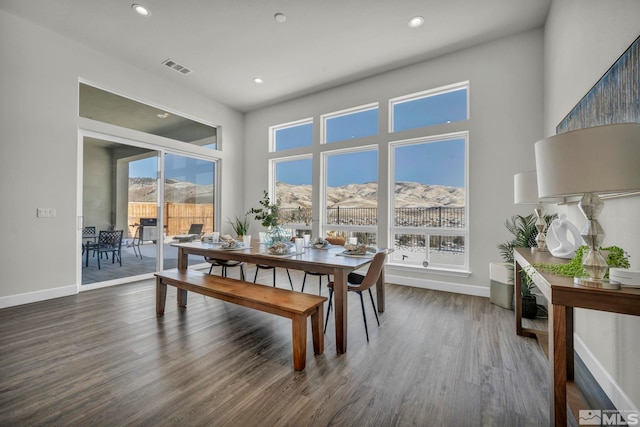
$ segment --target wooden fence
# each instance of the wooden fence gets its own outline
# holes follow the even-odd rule
[[[213,232],[214,217],[214,204],[169,203],[165,203],[164,208],[165,216],[164,221],[165,231],[167,236],[173,236],[188,233],[191,224],[204,224],[203,233],[209,233]],[[132,202],[128,204],[128,224],[136,224],[140,222],[140,218],[157,218],[157,206],[153,203]],[[134,229],[131,233],[135,233]]]

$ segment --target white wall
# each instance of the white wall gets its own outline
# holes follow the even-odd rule
[[[545,136],[555,134],[555,127],[640,34],[640,2],[636,0],[603,1],[599,0],[554,0],[550,12],[545,29]],[[640,342],[638,334],[640,327],[640,318],[636,317],[583,310],[576,310],[575,318],[577,335],[580,355],[588,364],[619,410],[629,410],[640,407],[640,366],[636,357],[640,352]],[[640,197],[606,201],[600,219],[606,233],[605,246],[614,245],[620,246],[630,253],[632,268],[640,270]],[[568,214],[568,218],[581,229],[585,221],[576,206],[560,208]]]
[[[79,264],[79,242],[76,230],[76,214],[82,210],[78,205],[78,107],[78,80],[83,79],[106,88],[222,127],[221,140],[224,146],[222,172],[222,182],[236,183],[242,189],[243,117],[241,113],[85,47],[0,10],[0,49],[4,65],[0,80],[0,180],[0,235],[6,244],[0,261],[0,307],[76,292]],[[223,217],[244,208],[237,189],[226,185],[222,190]],[[57,218],[38,219],[35,214],[38,207],[57,208]]]
[[[529,213],[529,208],[513,206],[513,173],[534,169],[532,142],[542,137],[543,123],[543,59],[543,30],[535,30],[511,37],[305,97],[248,113],[245,119],[246,150],[253,155],[247,159],[247,169],[253,172],[246,176],[244,202],[249,206],[257,204],[263,189],[267,188],[268,126],[311,117],[317,125],[321,114],[378,101],[380,105],[380,135],[367,141],[378,145],[382,165],[387,163],[386,145],[388,141],[420,135],[419,131],[408,131],[391,135],[387,133],[387,99],[466,80],[470,80],[470,121],[439,126],[443,133],[466,129],[470,131],[469,155],[470,265],[472,273],[469,277],[461,277],[432,274],[423,269],[388,268],[387,279],[394,282],[488,296],[489,277],[488,270],[489,262],[502,261],[495,246],[509,238],[504,225],[505,219],[516,213]],[[380,198],[382,202],[387,198],[386,181],[383,177],[380,181]],[[383,229],[378,238],[381,245],[387,244]],[[387,224],[385,212],[379,212],[379,222]],[[314,139],[317,154],[319,133],[316,125]]]

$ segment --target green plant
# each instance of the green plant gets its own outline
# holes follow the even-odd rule
[[[584,255],[588,248],[587,246],[580,246],[576,251],[574,256],[569,263],[561,264],[534,264],[535,267],[541,271],[563,276],[574,277],[587,276],[587,273],[583,266],[582,261]],[[610,268],[629,268],[630,266],[627,253],[622,248],[615,246],[600,248],[600,250],[606,253],[606,261]],[[609,277],[607,272],[605,278]]]
[[[274,204],[272,203],[266,190],[263,190],[263,199],[259,201],[260,207],[256,208],[251,208],[248,214],[254,214],[254,219],[261,222],[264,227],[269,228],[277,226],[279,221],[279,201]]]
[[[237,236],[243,236],[248,235],[249,223],[246,217],[247,216],[245,213],[244,217],[237,216],[232,220],[228,219],[229,223],[232,227]]]
[[[509,232],[513,235],[512,239],[497,246],[504,261],[513,269],[514,262],[513,253],[514,248],[519,247],[530,248],[536,246],[536,237],[538,233],[536,226],[536,217],[534,212],[526,216],[520,215],[515,215],[505,221],[505,226]],[[522,295],[530,295],[533,284],[526,272],[523,272],[522,277],[521,289]],[[545,215],[544,219],[548,226],[557,216],[555,213],[550,215]]]

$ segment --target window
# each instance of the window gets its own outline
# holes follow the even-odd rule
[[[272,151],[281,151],[294,148],[307,147],[312,146],[313,136],[313,123],[311,119],[306,119],[301,121],[275,126],[270,128],[271,142]]]
[[[377,148],[364,147],[357,150],[345,150],[328,152],[324,154],[325,173],[324,204],[326,210],[323,227],[327,236],[356,237],[360,243],[376,245],[378,210],[378,155]]]
[[[391,202],[392,208],[392,240],[395,251],[391,256],[392,262],[405,265],[428,266],[450,269],[466,269],[468,265],[466,245],[467,226],[466,157],[468,134],[464,132],[445,136],[428,137],[407,141],[391,142],[392,183],[393,195]]]
[[[282,225],[294,226],[302,230],[307,230],[311,228],[312,208],[312,160],[311,156],[301,156],[301,157],[273,160],[272,165],[275,177],[275,198],[280,204],[280,221]]]
[[[468,83],[464,83],[397,98],[390,100],[391,121],[390,128],[394,132],[446,123],[450,123],[468,119]]]
[[[324,143],[330,143],[364,137],[378,135],[378,104],[373,104],[367,106],[359,107],[322,116]]]

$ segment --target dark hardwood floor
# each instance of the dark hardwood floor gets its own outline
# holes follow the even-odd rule
[[[166,312],[162,319],[155,316],[155,285],[149,281],[79,293],[74,296],[0,310],[0,425],[113,426],[328,426],[548,426],[548,383],[545,358],[535,340],[515,336],[513,312],[491,304],[488,299],[394,285],[387,286],[387,308],[378,327],[367,300],[370,342],[366,341],[358,296],[350,294],[348,353],[336,355],[332,317],[325,338],[325,354],[314,357],[309,335],[306,371],[295,372],[292,365],[290,320],[191,293],[187,310],[177,310],[175,288],[169,287]],[[296,289],[300,289],[303,275],[291,271]],[[270,271],[259,275],[261,283],[271,284]],[[289,287],[285,274],[279,271],[279,286]]]

